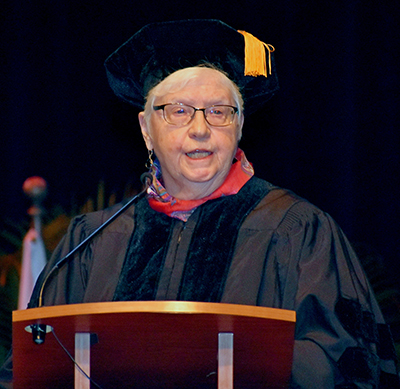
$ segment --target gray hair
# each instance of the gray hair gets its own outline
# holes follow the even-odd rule
[[[153,112],[153,105],[156,98],[163,96],[168,93],[173,93],[178,91],[185,87],[186,84],[191,80],[199,76],[200,73],[205,69],[212,69],[218,71],[221,75],[221,80],[228,88],[232,94],[233,98],[238,109],[239,119],[243,114],[243,98],[237,85],[231,80],[227,76],[223,71],[212,65],[206,64],[181,69],[171,74],[150,90],[146,98],[146,103],[144,109],[144,117],[149,127],[150,121],[149,122],[150,117]],[[241,139],[241,128],[240,126],[238,135]]]

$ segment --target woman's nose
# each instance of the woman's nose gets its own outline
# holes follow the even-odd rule
[[[210,135],[210,130],[209,125],[207,122],[203,111],[196,111],[194,117],[190,123],[189,125],[190,125],[189,133],[191,137],[195,137],[200,139],[204,138],[208,138]]]

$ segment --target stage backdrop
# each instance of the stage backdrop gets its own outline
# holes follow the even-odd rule
[[[242,147],[253,164],[257,175],[275,184],[292,189],[333,216],[348,236],[365,253],[381,257],[395,283],[400,275],[399,256],[399,89],[398,2],[390,0],[376,2],[347,0],[273,1],[201,1],[197,2],[105,0],[35,0],[29,1],[3,0],[1,7],[1,139],[0,143],[1,189],[0,214],[4,229],[9,221],[25,223],[27,203],[21,190],[22,184],[27,177],[38,174],[48,181],[49,193],[45,204],[48,211],[59,205],[69,212],[74,204],[81,204],[90,195],[96,194],[99,180],[104,180],[107,193],[116,192],[121,199],[127,183],[140,186],[138,177],[145,169],[146,152],[137,122],[137,111],[114,97],[108,86],[103,66],[106,57],[141,27],[150,22],[189,18],[218,18],[236,28],[248,31],[274,47],[281,90],[261,111],[246,119]]]

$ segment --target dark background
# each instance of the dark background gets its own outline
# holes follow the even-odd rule
[[[0,178],[0,217],[2,221],[25,222],[28,204],[22,192],[22,184],[28,176],[39,175],[47,179],[49,191],[45,206],[48,210],[60,205],[67,210],[96,192],[99,180],[105,180],[107,193],[115,191],[121,196],[128,181],[139,187],[139,176],[145,170],[146,150],[138,127],[136,110],[117,100],[108,86],[103,65],[104,59],[146,23],[158,21],[191,18],[218,18],[237,29],[245,30],[277,48],[275,54],[281,90],[261,111],[246,119],[242,147],[254,165],[257,175],[275,184],[292,189],[333,216],[351,240],[382,256],[391,278],[397,283],[400,275],[398,247],[400,230],[399,215],[399,69],[398,2],[393,0],[376,2],[347,0],[275,1],[201,1],[195,2],[99,0],[30,0],[21,1],[1,0],[0,101],[1,105]]]

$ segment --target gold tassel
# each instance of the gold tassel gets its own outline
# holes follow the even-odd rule
[[[245,37],[245,76],[252,76],[256,77],[262,75],[266,77],[271,73],[271,52],[275,52],[275,48],[271,44],[266,44],[251,34],[246,32],[247,31],[237,30]],[[265,47],[268,51],[268,61],[269,71],[267,68],[266,54]]]

